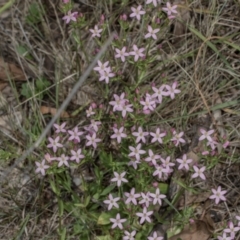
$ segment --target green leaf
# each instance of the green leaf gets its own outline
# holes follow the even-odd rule
[[[59,215],[59,216],[63,216],[64,208],[63,201],[60,199],[58,199]]]
[[[50,185],[54,193],[58,196],[60,195],[60,191],[56,186],[55,182],[54,182],[50,180]]]
[[[109,186],[102,191],[100,195],[101,196],[105,196],[115,188],[115,185],[111,185]]]
[[[96,237],[96,240],[112,240],[112,237],[110,235],[106,235],[104,236],[100,236]]]
[[[99,225],[106,225],[110,223],[110,218],[115,217],[110,214],[111,213],[106,212],[108,213],[104,212],[102,212],[99,217],[97,223]]]
[[[76,207],[85,208],[87,207],[90,201],[91,197],[89,196],[87,196],[84,201],[84,203],[80,203],[74,204]]]

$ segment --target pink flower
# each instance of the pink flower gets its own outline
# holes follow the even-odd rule
[[[66,122],[65,122],[60,125],[56,124],[52,125],[56,128],[55,132],[57,133],[61,133],[59,132],[65,133],[66,132],[65,125],[66,127]]]
[[[153,176],[156,176],[157,175],[160,180],[164,178],[166,175],[163,174],[169,173],[168,169],[165,168],[161,165],[155,165],[155,169],[156,169],[153,174]]]
[[[105,204],[108,204],[108,210],[111,210],[113,206],[117,208],[119,208],[119,204],[118,206],[117,201],[121,200],[120,199],[120,197],[113,198],[112,194],[109,194],[108,199],[103,201]]]
[[[157,141],[162,144],[163,143],[162,138],[167,135],[165,134],[167,133],[163,132],[161,134],[160,129],[161,128],[157,128],[156,131],[156,133],[152,132],[150,132],[150,135],[153,137],[151,143],[153,143]]]
[[[123,181],[124,182],[128,182],[128,180],[124,178],[124,177],[126,173],[127,172],[121,172],[123,173],[119,174],[116,172],[114,172],[114,174],[115,178],[112,178],[111,181],[113,182],[117,182],[117,186],[120,187]]]
[[[150,38],[151,37],[156,40],[157,38],[156,33],[159,32],[160,29],[152,29],[152,28],[149,24],[148,28],[148,32],[145,36],[145,38]]]
[[[153,233],[152,237],[148,237],[148,240],[163,240],[163,237],[159,236],[158,235],[156,231],[154,232]]]
[[[132,14],[131,12],[130,17],[136,17],[139,21],[141,19],[141,15],[144,15],[145,13],[145,11],[140,9],[143,7],[140,5],[136,8],[132,7],[131,6]]]
[[[161,158],[161,160],[163,167],[167,170],[168,170],[169,173],[172,172],[172,168],[171,167],[175,166],[175,164],[171,162],[170,161],[170,156],[169,156],[165,159]]]
[[[117,227],[121,229],[123,229],[122,223],[128,220],[126,219],[121,219],[121,217],[119,213],[117,214],[115,220],[114,218],[110,218],[110,221],[113,223],[112,228],[113,229]]]
[[[150,95],[148,95],[147,97],[146,95],[145,101],[140,101],[140,104],[144,106],[143,109],[144,111],[149,109],[150,111],[154,111],[156,105],[155,100],[154,101]]]
[[[157,7],[157,3],[161,3],[161,0],[147,0],[146,3],[147,4],[153,3],[154,6]]]
[[[153,199],[153,205],[156,205],[158,203],[161,207],[162,203],[162,199],[166,198],[166,195],[162,194],[160,194],[160,190],[161,189],[157,188],[155,193],[150,193],[150,195]]]
[[[80,153],[83,153],[80,151],[83,151],[79,148],[77,151],[71,150],[71,152],[72,156],[71,156],[70,160],[75,160],[78,164],[80,161],[80,160],[84,158],[84,155]]]
[[[37,165],[37,169],[35,171],[36,173],[41,172],[41,173],[44,177],[45,173],[45,170],[49,168],[49,166],[47,165],[45,165],[45,159],[44,161],[43,159],[41,163],[37,162],[34,163]]]
[[[61,156],[55,159],[58,161],[59,161],[58,166],[59,167],[63,166],[61,165],[69,166],[68,159],[69,161],[69,157],[65,156],[65,154],[61,154]]]
[[[123,107],[124,106],[126,101],[128,101],[123,97],[125,97],[125,93],[123,93],[119,96],[115,94],[114,93],[114,97],[115,101],[112,101],[108,103],[113,106],[113,111],[122,111]]]
[[[199,141],[201,141],[205,139],[206,139],[210,142],[213,141],[212,137],[211,136],[214,132],[214,130],[211,130],[207,131],[204,129],[200,129],[201,134],[202,134],[199,139]]]
[[[101,122],[99,121],[91,120],[90,128],[91,126],[93,128],[95,132],[98,132],[99,128],[98,126],[102,125],[101,124]]]
[[[115,50],[117,54],[114,56],[117,58],[121,58],[122,62],[125,62],[125,57],[130,55],[129,54],[129,53],[126,52],[126,47],[123,47],[122,50],[121,50],[117,48]]]
[[[172,85],[173,86],[165,85],[165,88],[169,91],[167,93],[171,98],[172,99],[176,98],[175,97],[175,94],[177,94],[181,92],[179,89],[176,89],[177,85],[177,84],[176,80]]]
[[[96,133],[95,132],[91,135],[87,135],[86,138],[88,141],[86,144],[86,146],[91,146],[92,145],[96,150],[97,146],[97,143],[102,141],[100,140],[102,139],[100,139],[96,137]]]
[[[163,90],[165,89],[165,85],[163,85],[159,88],[153,87],[152,88],[155,93],[151,96],[156,98],[158,98],[158,103],[162,103],[162,98],[163,96],[167,96],[169,95],[168,92],[164,92]]]
[[[134,205],[137,205],[137,203],[136,199],[140,197],[141,195],[139,193],[135,193],[135,188],[132,188],[130,192],[131,193],[125,192],[124,194],[127,198],[125,202],[125,204],[128,204],[132,202]]]
[[[138,138],[136,138],[136,143],[140,142],[141,141],[144,143],[146,143],[146,139],[145,136],[148,136],[149,133],[147,132],[143,132],[143,131],[142,127],[138,127],[138,132],[133,132],[132,135]]]
[[[68,132],[70,136],[68,140],[70,141],[74,141],[74,140],[78,142],[80,142],[80,137],[78,137],[84,134],[84,133],[78,130],[78,127],[76,127],[72,130],[68,130]]]
[[[111,72],[111,68],[109,67],[107,68],[105,68],[105,70],[100,72],[100,76],[99,81],[105,81],[108,85],[109,81],[109,78],[111,78],[115,76],[115,74]]]
[[[164,8],[161,9],[166,12],[167,12],[168,15],[172,15],[170,14],[175,13],[176,15],[177,11],[176,12],[177,5],[173,5],[172,7],[170,2],[167,2],[167,6]]]
[[[66,21],[66,25],[67,24],[71,21],[75,21],[76,23],[76,17],[78,13],[76,12],[71,13],[71,11],[68,11],[67,15],[65,15],[62,19]]]
[[[125,117],[128,111],[129,112],[133,112],[132,105],[133,104],[124,104],[122,107],[121,111],[122,113],[122,117]]]
[[[136,148],[135,148],[131,146],[129,146],[129,148],[131,151],[131,153],[127,155],[130,157],[134,157],[133,156],[137,159],[135,160],[140,160],[140,155],[145,154],[146,152],[146,151],[141,149],[141,144],[138,144]]]
[[[225,195],[227,191],[225,190],[222,191],[221,188],[221,186],[218,186],[217,190],[213,189],[212,188],[213,196],[212,194],[209,198],[211,199],[215,199],[215,203],[217,204],[221,201],[219,200],[226,201],[226,199],[224,195]]]
[[[106,70],[108,67],[109,61],[105,62],[106,63],[102,63],[99,59],[98,62],[98,66],[94,68],[94,70],[99,72],[99,73]]]
[[[139,163],[140,165],[140,160],[132,159],[134,160],[131,160],[128,164],[128,166],[133,166],[134,169],[137,169],[138,165]]]
[[[233,240],[233,239],[230,235],[228,238],[226,232],[225,231],[222,236],[218,236],[218,240]]]
[[[160,155],[156,155],[152,153],[154,152],[150,149],[148,151],[149,155],[150,156],[146,158],[145,161],[150,162],[154,165],[158,164],[156,162],[157,159],[160,159]]]
[[[126,138],[127,136],[124,132],[123,134],[124,128],[125,127],[120,127],[120,129],[114,128],[113,127],[114,134],[110,136],[112,137],[110,138],[117,138],[117,142],[120,143],[121,143],[122,138]]]
[[[195,172],[192,176],[192,178],[196,178],[199,177],[204,180],[206,180],[206,178],[204,174],[202,173],[205,171],[206,167],[204,165],[203,167],[199,169],[197,166],[193,166]]]
[[[54,139],[50,137],[48,139],[50,143],[50,144],[47,145],[48,148],[53,148],[53,152],[56,152],[57,150],[57,148],[62,148],[63,146],[63,145],[59,143],[60,137],[58,136]]]
[[[177,134],[175,130],[173,133],[173,135],[174,135],[172,139],[170,140],[174,142],[175,146],[178,146],[180,142],[183,143],[185,143],[185,141],[182,137],[184,134],[184,132],[181,132]]]
[[[139,49],[134,43],[133,47],[133,51],[128,53],[130,54],[128,55],[133,55],[134,56],[134,60],[135,62],[138,61],[139,57],[144,57],[144,54],[141,52],[145,51],[145,48],[141,48]]]
[[[100,38],[101,37],[100,33],[104,30],[102,29],[98,29],[98,26],[96,25],[95,24],[94,29],[92,29],[88,30],[92,33],[92,37],[96,37]]]
[[[211,141],[209,141],[207,142],[207,146],[210,146],[212,150],[215,150],[216,146],[216,145],[219,143],[213,140]]]
[[[95,114],[95,113],[90,105],[89,109],[86,110],[87,116],[87,117],[91,117],[90,116]]]
[[[137,216],[141,218],[140,220],[140,224],[142,224],[144,221],[151,222],[150,216],[153,214],[153,211],[147,211],[147,208],[145,207],[144,206],[142,214],[141,212],[136,213]]]
[[[189,165],[188,164],[192,162],[192,159],[187,159],[187,155],[185,153],[182,158],[181,160],[180,158],[175,160],[179,163],[180,163],[179,167],[178,168],[179,170],[183,168],[185,168],[188,172],[189,168]]]
[[[125,237],[124,235],[123,240],[134,240],[135,239],[134,236],[136,235],[136,231],[135,230],[131,232],[131,233],[127,231],[124,231]]]
[[[227,141],[222,145],[225,150],[229,145],[231,143],[228,141]]]
[[[143,204],[147,207],[149,207],[149,205],[152,200],[150,197],[150,193],[148,191],[146,194],[142,192],[141,194],[142,200],[138,202],[140,203],[138,204]]]
[[[225,234],[226,233],[230,233],[231,238],[234,239],[235,237],[235,232],[238,232],[240,229],[240,227],[236,226],[238,227],[234,227],[234,226],[233,222],[229,222],[229,228],[228,229],[224,229]]]

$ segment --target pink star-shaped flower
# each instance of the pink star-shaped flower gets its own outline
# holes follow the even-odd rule
[[[147,207],[149,207],[149,205],[152,200],[150,196],[150,194],[148,191],[146,194],[142,192],[141,195],[142,200],[138,202],[140,203],[138,204],[143,204]]]
[[[74,161],[74,159],[77,163],[81,162],[79,161],[85,157],[82,153],[82,150],[79,148],[77,151],[71,150],[72,157],[71,155],[70,160]]]
[[[41,163],[37,162],[35,162],[35,163],[37,167],[37,169],[35,171],[36,173],[41,172],[41,173],[44,177],[45,173],[45,170],[49,168],[49,166],[45,164],[45,160],[41,160],[43,161]]]
[[[205,139],[206,139],[210,142],[213,141],[212,137],[211,136],[214,132],[214,130],[213,129],[208,131],[207,131],[204,129],[200,129],[201,134],[202,134],[199,139],[199,141],[201,141]]]
[[[76,23],[76,18],[78,14],[78,12],[75,12],[71,13],[71,11],[68,11],[67,15],[65,15],[62,19],[66,21],[66,25],[67,24],[71,21],[75,21]]]
[[[149,155],[145,160],[145,161],[150,162],[154,165],[158,164],[157,163],[156,160],[159,159],[160,159],[160,155],[155,155],[151,149],[148,150]]]
[[[145,48],[139,48],[135,45],[133,45],[133,51],[128,53],[130,54],[128,55],[133,55],[134,56],[134,60],[135,62],[138,61],[138,60],[140,57],[144,57],[145,55],[144,56],[143,51],[145,51]]]
[[[114,127],[113,129],[114,133],[115,134],[111,135],[111,137],[112,139],[117,138],[117,142],[120,143],[121,143],[122,138],[126,138],[127,136],[124,132],[124,127],[120,127],[120,129]]]
[[[121,111],[122,113],[122,117],[125,117],[128,111],[129,112],[133,112],[132,105],[133,104],[124,104],[122,107]]]
[[[99,81],[104,81],[108,84],[109,83],[109,79],[115,76],[115,74],[111,72],[111,68],[109,66],[107,69],[106,67],[104,71],[100,71],[100,76]]]
[[[235,237],[236,232],[235,234],[236,231],[237,233],[240,229],[240,227],[236,226],[236,228],[233,223],[234,222],[229,222],[229,228],[225,229],[224,230],[225,233],[229,233],[232,239],[236,238]]]
[[[165,89],[165,85],[162,85],[162,86],[158,88],[154,87],[152,87],[153,92],[154,90],[154,95],[153,93],[152,97],[158,98],[158,103],[162,103],[162,98],[163,96],[167,96],[169,95],[167,91],[166,93],[164,90]]]
[[[69,166],[68,159],[69,161],[69,157],[65,156],[65,154],[61,154],[61,156],[55,159],[58,161],[59,161],[58,166],[59,167],[63,166],[61,165]]]
[[[119,213],[117,214],[115,220],[114,218],[110,218],[110,221],[113,223],[112,228],[113,229],[117,227],[121,229],[123,229],[122,223],[128,220],[126,219],[121,219],[121,217]]]
[[[80,137],[78,137],[84,134],[84,133],[78,130],[78,127],[76,127],[72,130],[68,130],[68,132],[70,136],[68,140],[71,141],[75,141],[80,142]]]
[[[129,54],[129,53],[126,52],[126,47],[123,47],[121,50],[117,48],[115,50],[117,54],[116,53],[115,58],[121,58],[122,62],[125,62],[125,57],[130,55]]]
[[[172,13],[176,14],[177,12],[176,7],[177,9],[177,5],[173,5],[172,7],[170,2],[167,2],[166,4],[167,6],[161,9],[166,12],[167,12],[168,15],[171,15]]]
[[[161,3],[161,0],[147,0],[146,3],[147,4],[153,3],[154,6],[157,7],[157,3]]]
[[[123,173],[119,174],[116,172],[114,172],[114,174],[115,178],[112,178],[111,181],[113,182],[117,182],[117,186],[120,187],[123,181],[124,182],[128,182],[128,180],[123,177],[126,175],[126,172],[121,172]]]
[[[131,152],[128,156],[130,157],[134,157],[138,160],[140,160],[140,155],[145,154],[146,152],[146,151],[141,149],[141,144],[138,144],[137,147],[128,146],[130,147],[128,148],[132,151]]]
[[[94,68],[94,70],[99,72],[99,73],[106,70],[108,68],[109,62],[110,61],[108,61],[104,63],[102,63],[99,59],[98,61],[98,66]]]
[[[153,233],[152,237],[148,237],[148,240],[163,240],[163,237],[159,236],[158,235],[156,231],[154,232]]]
[[[125,98],[125,93],[123,93],[119,96],[116,94],[113,95],[115,100],[116,101],[110,101],[109,104],[113,106],[113,111],[122,111],[123,107],[124,106],[126,101],[127,101]]]
[[[131,12],[130,17],[136,17],[139,21],[141,19],[141,15],[144,15],[145,13],[145,11],[140,9],[142,9],[142,7],[140,4],[137,8],[131,7],[132,13]]]
[[[104,30],[103,29],[99,29],[97,25],[96,26],[95,24],[94,29],[92,29],[88,30],[92,33],[92,37],[96,37],[100,38],[101,37],[100,33]]]
[[[140,104],[144,106],[143,109],[144,111],[149,109],[150,111],[154,111],[155,107],[156,107],[156,103],[154,99],[151,99],[153,98],[149,95],[145,97],[145,101],[141,100],[143,101],[140,101]]]
[[[161,207],[162,203],[162,199],[166,198],[166,195],[162,194],[160,194],[160,190],[161,189],[157,188],[155,193],[150,193],[150,195],[153,199],[153,204],[156,205],[158,203]]]
[[[138,138],[136,138],[136,143],[140,142],[141,141],[144,143],[146,143],[146,138],[144,137],[149,135],[149,134],[148,132],[144,132],[142,128],[143,127],[138,127],[138,132],[133,132],[132,135]]]
[[[97,146],[97,143],[102,141],[100,140],[102,139],[100,139],[96,137],[96,133],[95,132],[91,135],[87,135],[86,138],[88,141],[86,144],[86,146],[91,146],[92,145],[96,150]]]
[[[132,202],[134,205],[137,205],[137,203],[136,199],[140,197],[141,195],[139,193],[135,193],[135,188],[132,188],[130,192],[131,193],[125,192],[124,194],[127,198],[125,202],[125,204],[128,204]]]
[[[196,178],[199,177],[204,180],[206,180],[206,178],[204,174],[202,173],[205,171],[206,167],[204,166],[199,169],[197,166],[193,166],[193,168],[195,172],[192,176],[192,178]]]
[[[56,124],[52,125],[56,128],[55,132],[58,133],[62,133],[60,132],[65,133],[66,132],[65,125],[66,127],[66,122],[65,122],[60,125]]]
[[[119,205],[117,203],[120,199],[120,197],[113,198],[112,194],[109,194],[108,199],[103,201],[104,203],[108,205],[108,210],[111,210],[113,207],[118,208],[119,208]]]
[[[145,36],[145,38],[150,38],[151,37],[156,40],[157,38],[156,33],[159,32],[160,29],[153,29],[149,24],[148,28],[148,32]]]
[[[221,188],[221,186],[218,186],[217,191],[216,189],[212,189],[213,195],[212,195],[208,198],[213,199],[215,199],[215,203],[217,204],[221,201],[219,200],[226,201],[226,199],[224,195],[225,195],[227,191],[225,190],[222,191]]]
[[[167,133],[163,132],[161,134],[160,129],[161,128],[157,128],[155,134],[154,132],[150,132],[150,135],[153,137],[151,142],[153,143],[157,141],[162,144],[163,143],[162,138],[167,135],[165,134]]]
[[[144,223],[144,221],[151,222],[150,216],[153,214],[153,211],[147,211],[147,209],[145,206],[143,209],[143,212],[139,212],[135,214],[142,219],[140,219],[140,224]]]
[[[179,158],[175,160],[179,163],[180,163],[179,167],[178,168],[179,170],[183,168],[185,168],[188,172],[189,168],[189,165],[188,164],[192,162],[192,159],[187,159],[187,155],[185,153],[182,158],[182,159]]]
[[[177,94],[181,92],[179,89],[176,89],[177,85],[177,84],[176,80],[172,85],[173,86],[165,85],[165,89],[166,88],[168,92],[167,91],[168,97],[169,95],[171,99],[174,99],[175,98],[175,94]]]
[[[53,152],[56,152],[57,150],[57,148],[62,148],[63,146],[60,142],[59,144],[60,137],[58,136],[54,139],[50,137],[48,139],[50,143],[50,144],[47,145],[48,148],[53,148]]]
[[[178,146],[180,142],[183,143],[185,143],[185,141],[182,137],[184,134],[184,132],[176,133],[176,131],[174,131],[173,134],[173,138],[170,140],[174,142],[175,146]]]

